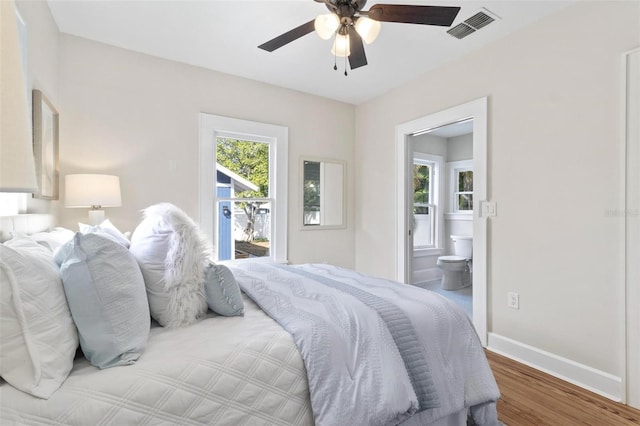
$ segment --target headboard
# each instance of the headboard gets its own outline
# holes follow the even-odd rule
[[[54,226],[54,219],[53,215],[47,214],[20,214],[22,215],[8,216],[4,216],[0,217],[0,242],[4,242],[12,237],[11,233],[15,231],[31,234],[48,230]]]

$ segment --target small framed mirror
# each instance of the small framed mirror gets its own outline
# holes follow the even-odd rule
[[[343,161],[314,158],[301,158],[301,168],[302,192],[301,196],[302,204],[302,230],[346,228],[345,213],[345,170],[346,166]]]

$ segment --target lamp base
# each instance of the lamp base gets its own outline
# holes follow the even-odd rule
[[[98,209],[91,209],[93,210],[89,210],[89,221],[90,225],[95,226],[99,225],[106,219],[105,212],[104,210]]]

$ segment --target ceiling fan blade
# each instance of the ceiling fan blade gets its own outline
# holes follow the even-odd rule
[[[295,28],[278,36],[273,39],[266,42],[259,46],[258,47],[266,51],[271,52],[303,36],[309,33],[314,31],[314,21],[316,20],[312,20]]]
[[[444,26],[451,26],[461,7],[433,6],[401,5],[381,4],[377,4],[372,6],[368,12],[368,17],[378,21],[429,25]]]
[[[349,60],[350,68],[353,70],[360,67],[367,65],[367,61],[366,56],[364,49],[364,45],[362,39],[353,26],[349,28],[350,51]]]

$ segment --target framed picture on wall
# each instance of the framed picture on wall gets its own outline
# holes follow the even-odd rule
[[[57,111],[40,90],[33,90],[33,139],[34,157],[36,165],[36,172],[38,183],[38,191],[32,196],[42,199],[57,200],[59,197],[59,159],[58,155],[59,121],[59,115]]]

